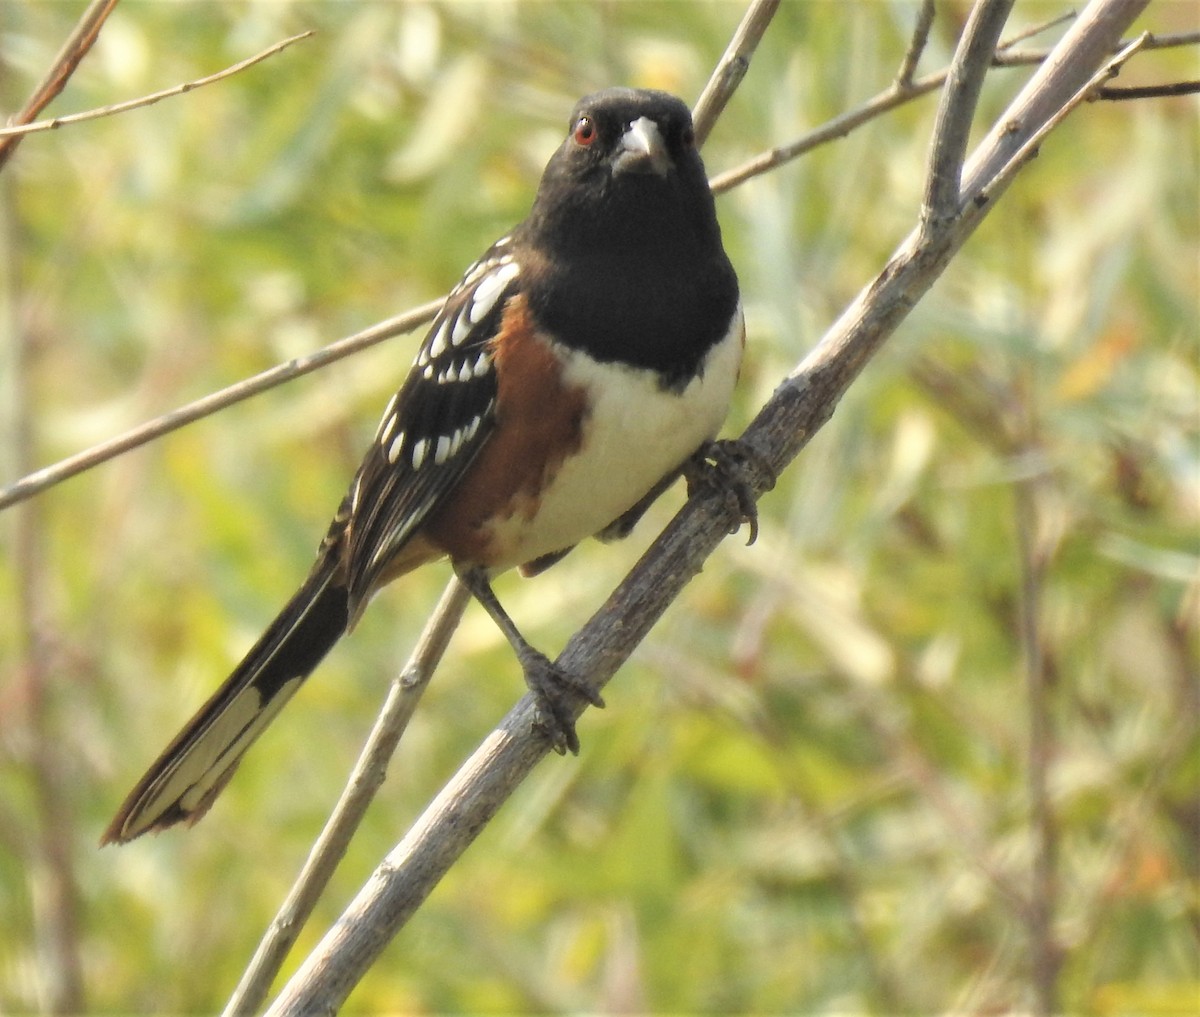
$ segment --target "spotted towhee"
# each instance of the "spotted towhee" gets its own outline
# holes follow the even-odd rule
[[[383,585],[421,565],[445,557],[512,643],[556,748],[578,749],[574,726],[562,705],[572,696],[599,697],[555,667],[522,637],[491,591],[490,577],[514,566],[536,575],[588,536],[623,537],[643,511],[714,437],[725,418],[739,369],[745,336],[737,280],[726,254],[687,107],[668,93],[612,88],[581,99],[572,113],[566,139],[548,162],[529,217],[469,268],[432,324],[404,384],[388,405],[369,450],[319,549],[315,565],[302,586],[231,675],[164,751],[121,806],[102,842],[120,842],[203,815],[234,772],[239,759]]]

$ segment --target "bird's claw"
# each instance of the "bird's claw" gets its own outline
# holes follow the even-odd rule
[[[735,440],[708,441],[696,451],[683,468],[689,498],[703,491],[720,494],[736,504],[737,517],[729,532],[735,532],[743,524],[748,524],[750,530],[746,545],[754,544],[758,535],[757,492],[771,489],[776,481],[775,473],[763,455],[747,443]]]
[[[603,708],[605,704],[599,693],[586,681],[557,667],[543,654],[532,650],[522,661],[526,682],[535,701],[536,713],[535,725],[546,733],[555,752],[562,756],[568,752],[577,756],[580,744],[572,714],[573,700],[582,698],[597,708]]]

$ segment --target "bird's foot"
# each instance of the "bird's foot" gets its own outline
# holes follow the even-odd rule
[[[763,455],[747,443],[735,440],[706,441],[685,464],[684,473],[689,498],[703,492],[725,497],[731,504],[730,515],[737,514],[729,532],[733,533],[743,524],[749,524],[748,545],[754,543],[758,535],[757,492],[771,489],[776,481],[775,473]]]
[[[535,701],[536,713],[535,725],[546,733],[555,752],[563,756],[568,752],[577,756],[580,746],[572,710],[576,700],[582,698],[595,707],[604,708],[604,700],[588,682],[558,667],[543,654],[526,644],[520,655],[526,683]]]

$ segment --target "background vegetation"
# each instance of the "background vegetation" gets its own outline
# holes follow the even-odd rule
[[[1197,104],[1195,99],[1091,105],[1062,128],[763,506],[759,544],[730,540],[581,725],[581,757],[549,760],[474,846],[350,1001],[356,1011],[980,1012],[1029,1007],[1036,970],[1052,977],[1064,1009],[1105,1014],[1193,1012],[1200,986],[1197,522],[1200,511]],[[741,14],[740,4],[151,3],[125,0],[51,113],[94,107],[200,77],[306,27],[318,36],[252,71],[152,108],[27,139],[0,179],[2,478],[14,478],[152,416],[444,292],[483,247],[520,218],[578,95],[614,82],[663,87],[694,100]],[[245,649],[300,579],[417,337],[398,340],[225,412],[2,514],[0,530],[0,1009],[211,1013],[223,1004],[337,793],[387,685],[446,580],[445,569],[411,577],[383,596],[251,755],[210,817],[196,828],[98,852],[94,843],[130,784]],[[749,358],[729,432],[735,433],[914,222],[933,100],[922,100],[720,199],[719,211],[748,305]],[[913,3],[786,3],[704,153],[714,174],[857,104],[892,80],[916,14]],[[516,661],[482,611],[470,610],[303,950],[449,774],[522,692]],[[538,645],[553,651],[605,596],[679,500],[674,492],[624,546],[584,548],[537,581],[503,580],[499,593]],[[78,16],[77,4],[7,4],[0,22],[0,107],[18,109]],[[1160,81],[1195,76],[1195,49],[1138,57],[1133,75]],[[942,4],[924,70],[944,64],[966,5]],[[990,77],[983,112],[994,116],[1028,73],[1015,68]],[[1192,29],[1190,4],[1153,4],[1144,28]],[[1020,25],[1053,17],[1058,5],[1024,3]]]

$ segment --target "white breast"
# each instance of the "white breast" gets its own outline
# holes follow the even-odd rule
[[[563,381],[566,386],[584,388],[592,411],[585,421],[581,454],[567,458],[543,493],[539,509],[532,519],[522,514],[494,524],[493,534],[500,546],[513,549],[500,568],[511,567],[568,547],[600,531],[639,501],[668,472],[679,467],[703,442],[714,438],[725,420],[739,371],[744,342],[744,327],[740,305],[729,333],[708,352],[699,374],[685,387],[675,391],[662,389],[652,371],[597,361],[578,351],[566,351]]]

